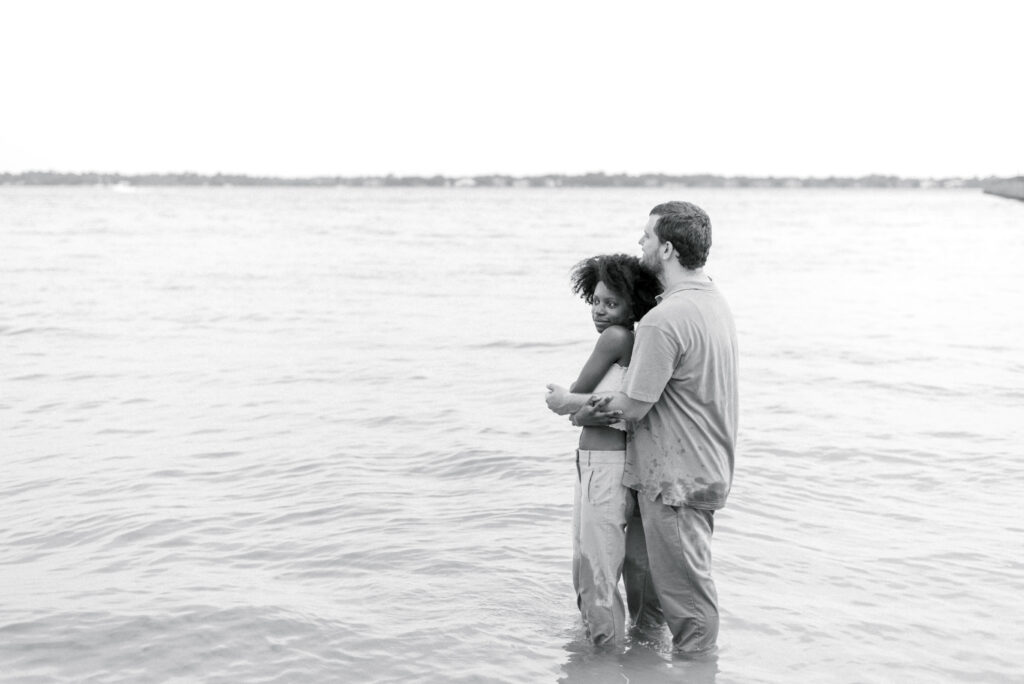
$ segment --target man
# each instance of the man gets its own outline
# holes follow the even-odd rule
[[[621,392],[592,396],[571,418],[575,425],[604,425],[623,418],[630,424],[623,484],[637,491],[653,583],[677,653],[698,657],[715,654],[719,620],[716,589],[711,574],[711,545],[714,511],[724,506],[732,483],[738,412],[737,343],[733,317],[722,295],[703,270],[711,245],[710,219],[701,208],[686,202],[671,202],[654,207],[640,241],[644,263],[654,269],[665,288],[658,304],[639,322],[631,361]]]

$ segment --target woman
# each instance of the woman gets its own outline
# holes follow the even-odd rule
[[[578,605],[593,642],[598,645],[621,642],[624,636],[625,612],[618,588],[625,556],[627,524],[634,513],[634,500],[631,491],[622,485],[626,443],[626,425],[620,422],[611,426],[584,426],[580,435],[574,505],[573,545],[573,579]],[[590,304],[592,316],[599,338],[592,353],[569,390],[555,385],[548,385],[547,406],[557,413],[564,414],[578,410],[580,402],[569,395],[619,390],[632,354],[634,324],[656,304],[655,297],[662,290],[657,277],[635,257],[617,254],[591,257],[579,263],[571,273],[573,291]],[[643,543],[641,531],[637,543]],[[627,595],[631,589],[627,580]]]

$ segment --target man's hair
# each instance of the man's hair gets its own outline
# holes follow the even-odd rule
[[[628,298],[631,304],[634,321],[638,321],[657,303],[655,298],[663,290],[655,273],[634,256],[623,254],[593,256],[580,262],[572,270],[571,279],[573,292],[591,304],[598,282],[604,282],[605,286],[617,295]]]
[[[659,219],[655,225],[655,233],[660,241],[671,243],[677,252],[679,262],[683,267],[691,270],[703,267],[706,262],[712,242],[710,217],[700,208],[692,203],[680,201],[672,201],[658,205],[651,210],[650,215],[658,215]]]

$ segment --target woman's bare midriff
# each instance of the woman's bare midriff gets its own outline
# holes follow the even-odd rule
[[[579,443],[579,448],[584,450],[613,451],[626,450],[626,433],[614,428],[602,426],[584,426],[581,432]]]

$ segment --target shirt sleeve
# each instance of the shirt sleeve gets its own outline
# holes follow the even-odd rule
[[[642,326],[638,328],[630,362],[624,381],[622,390],[630,399],[651,403],[657,402],[665,387],[675,372],[679,354],[678,342],[659,328],[651,326]]]

